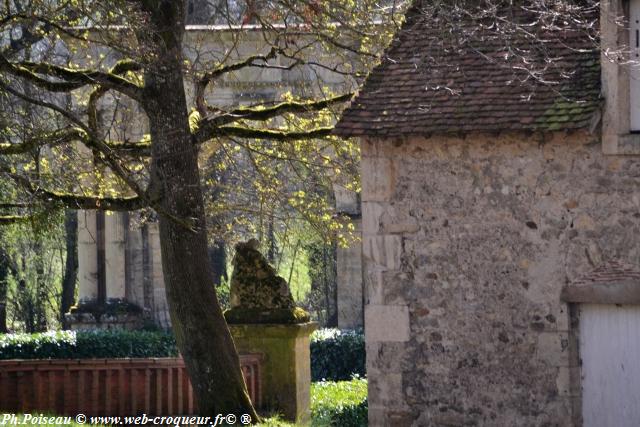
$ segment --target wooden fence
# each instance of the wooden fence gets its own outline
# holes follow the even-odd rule
[[[142,414],[153,415],[187,415],[198,414],[190,382],[182,358],[153,358],[149,359],[97,359],[75,360],[10,360],[0,361],[0,412],[11,413],[46,413],[64,415],[115,415],[122,416]],[[240,355],[241,365],[250,396],[255,406],[261,407],[261,355]]]

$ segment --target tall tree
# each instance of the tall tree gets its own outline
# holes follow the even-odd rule
[[[60,310],[60,321],[65,330],[68,326],[65,321],[65,314],[68,313],[74,302],[78,268],[78,221],[76,211],[68,209],[65,213],[65,231],[66,253],[64,274],[62,280],[62,284]]]
[[[0,243],[0,333],[8,333],[7,316],[8,292],[8,283],[10,275],[13,274],[12,261],[4,246]]]
[[[16,133],[11,126],[0,130],[0,177],[12,183],[17,197],[1,201],[26,215],[41,208],[96,209],[118,211],[152,208],[159,216],[163,271],[174,333],[191,378],[201,414],[234,413],[256,416],[242,378],[238,357],[213,286],[215,275],[208,259],[205,208],[198,160],[203,145],[214,151],[223,149],[227,140],[244,141],[253,162],[257,154],[285,162],[289,153],[300,154],[302,164],[316,163],[326,165],[344,163],[345,146],[330,135],[331,125],[315,126],[332,120],[328,110],[350,100],[351,92],[335,95],[316,90],[309,93],[312,98],[227,108],[209,105],[217,81],[245,67],[290,71],[306,65],[317,73],[331,73],[357,79],[377,58],[373,49],[389,37],[390,28],[372,30],[372,20],[394,15],[396,8],[379,7],[376,1],[272,1],[228,2],[223,21],[231,27],[251,23],[262,35],[268,49],[241,56],[233,44],[223,55],[184,55],[198,46],[185,46],[185,21],[186,1],[126,0],[72,2],[31,1],[26,4],[13,0],[1,5],[0,28],[9,39],[0,49],[0,92],[13,106],[2,112],[4,122],[25,123],[25,104],[37,117],[30,121],[26,132]],[[139,108],[150,133],[138,141],[116,137],[121,133],[108,123],[122,121],[123,110]],[[323,206],[299,190],[291,205],[319,210]],[[187,98],[185,81],[193,81],[193,99]],[[332,218],[329,210],[315,214],[320,218]],[[313,141],[324,138],[321,148]],[[339,175],[338,166],[330,171]]]

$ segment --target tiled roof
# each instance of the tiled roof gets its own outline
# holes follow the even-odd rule
[[[587,275],[580,278],[563,288],[561,294],[561,300],[571,303],[619,304],[640,304],[640,271],[634,267],[626,264],[618,260],[612,260],[597,268]]]
[[[406,22],[395,37],[382,62],[371,72],[359,94],[344,113],[335,130],[340,136],[425,136],[442,133],[462,133],[472,131],[538,130],[570,130],[590,127],[600,104],[600,55],[593,42],[585,32],[569,29],[540,32],[541,42],[536,46],[526,39],[487,37],[476,27],[460,25],[463,42],[454,45],[455,34],[442,35],[414,6],[408,13]],[[532,66],[520,63],[519,56],[509,53],[531,51]],[[533,77],[527,68],[542,72]]]
[[[604,283],[612,283],[630,280],[638,281],[640,285],[640,270],[619,260],[614,259],[600,266],[588,274],[572,282],[572,285],[576,286],[589,284]]]

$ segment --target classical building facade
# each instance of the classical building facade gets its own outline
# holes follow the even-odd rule
[[[640,137],[633,123],[638,104],[633,87],[639,85],[634,64],[625,64],[626,55],[611,59],[610,54],[631,47],[632,57],[637,51],[638,1],[601,1],[602,51],[585,32],[566,23],[543,32],[532,23],[531,32],[542,38],[544,48],[537,51],[523,38],[491,39],[491,29],[474,27],[478,22],[455,21],[453,25],[470,39],[442,36],[422,14],[418,0],[380,65],[375,69],[337,127],[338,135],[361,138],[365,324],[369,386],[369,423],[373,426],[631,426],[640,423],[638,396],[640,376],[634,356],[640,328],[640,281],[637,270],[640,260]],[[533,52],[531,66],[541,66],[537,76],[517,61],[522,52]]]
[[[137,214],[80,211],[78,215],[79,223],[79,306],[87,306],[68,318],[75,327],[138,327],[146,322],[164,328],[170,327],[170,318],[166,301],[157,224],[153,221],[141,220]],[[283,94],[312,95],[320,88],[336,93],[348,92],[353,83],[344,76],[322,68],[303,66],[289,71],[282,69],[246,68],[218,80],[208,99],[210,105],[235,106],[257,101],[280,101]],[[195,62],[198,56],[215,58],[232,48],[238,60],[268,49],[260,29],[256,26],[246,25],[241,28],[205,24],[187,26],[185,56]],[[351,248],[338,250],[339,327],[357,327],[362,325],[362,287],[360,253],[359,241]],[[132,108],[120,117],[118,128],[114,130],[120,140],[139,140],[148,130],[140,112]],[[343,190],[335,192],[338,211],[350,214],[358,224],[359,205],[355,203],[356,195]],[[95,308],[108,303],[113,305],[105,315],[104,310]],[[195,6],[207,8],[205,2],[195,2]],[[323,58],[326,63],[337,60]],[[187,82],[186,86],[190,92],[192,85]],[[95,315],[100,315],[100,322],[95,319]],[[317,55],[330,55],[325,52]]]

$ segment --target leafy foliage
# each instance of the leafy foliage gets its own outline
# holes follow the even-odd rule
[[[0,321],[11,330],[31,332],[43,331],[59,325],[60,286],[64,257],[64,233],[62,229],[62,218],[53,212],[47,220],[32,217],[27,221],[3,226],[0,230],[1,261],[0,288],[0,304],[4,304],[7,318]]]
[[[178,353],[174,337],[168,332],[134,331],[57,331],[52,332],[29,334],[8,334],[0,336],[0,359],[76,359],[99,358],[120,358],[175,357]]]
[[[311,338],[311,367],[312,381],[333,380],[331,381],[349,380],[355,375],[362,376],[366,375],[365,358],[365,343],[362,331],[343,331],[336,329],[322,329],[314,333]]]

